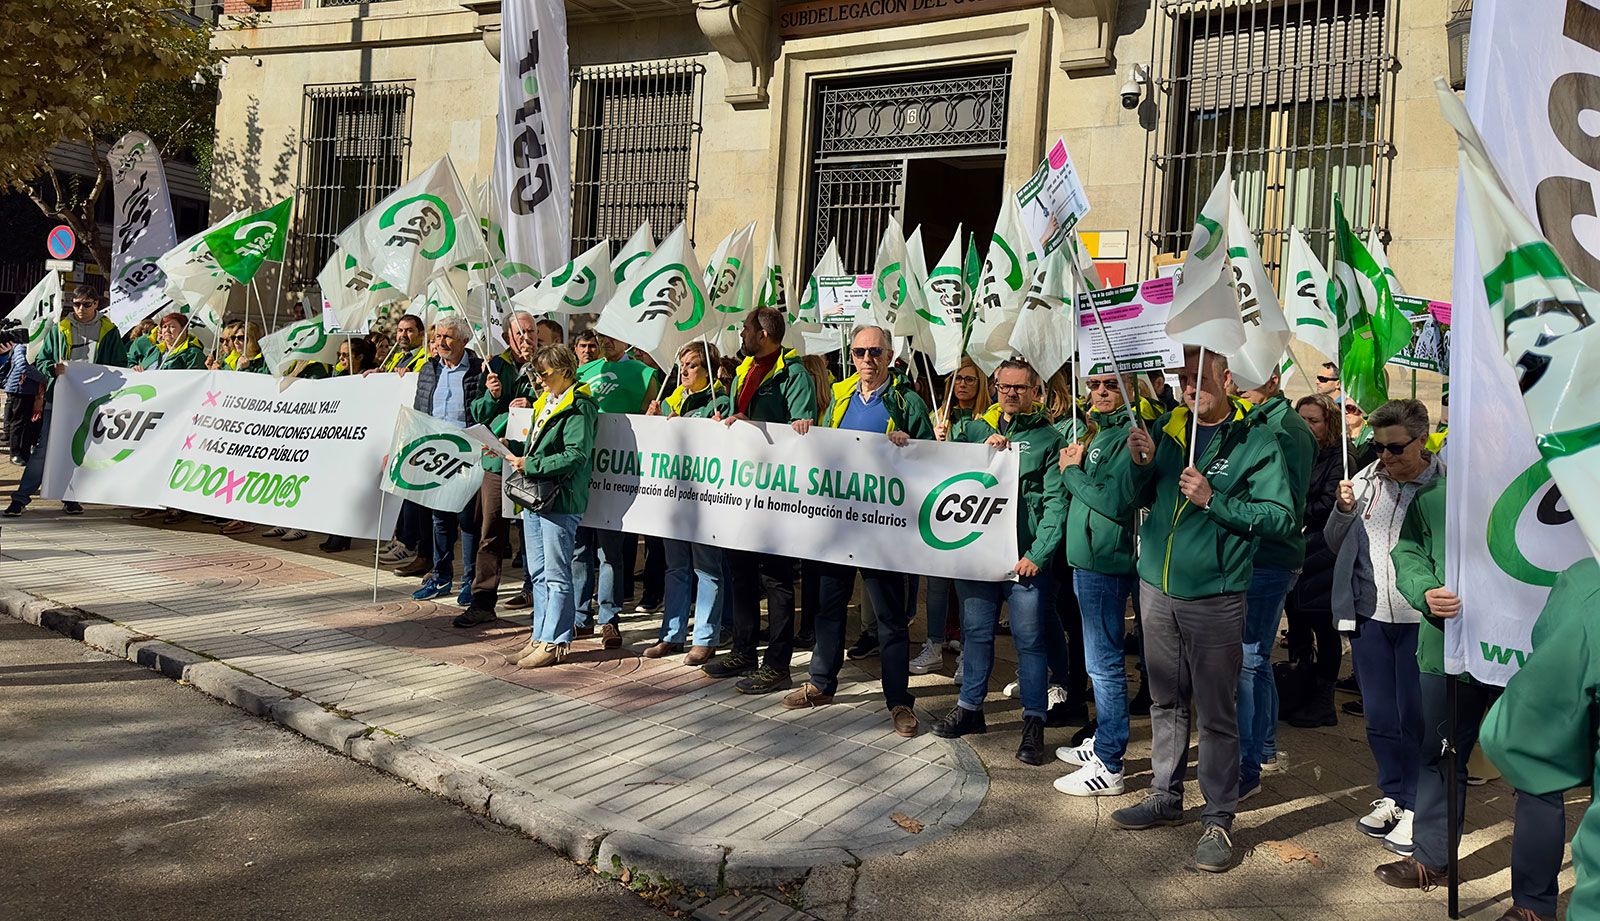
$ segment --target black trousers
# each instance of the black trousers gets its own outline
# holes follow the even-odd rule
[[[1330,683],[1337,680],[1342,662],[1342,644],[1331,610],[1303,607],[1296,602],[1296,593],[1291,590],[1285,609],[1288,628],[1289,657],[1293,662],[1308,661],[1314,663],[1314,675],[1318,680]]]
[[[731,575],[730,596],[731,629],[734,651],[755,656],[761,616],[759,600],[763,591],[767,600],[768,643],[764,664],[782,671],[788,671],[793,650],[795,619],[795,600],[794,587],[796,564],[792,558],[729,549],[727,566]]]
[[[36,422],[31,419],[35,399],[34,395],[16,394],[7,394],[6,399],[6,426],[11,457],[21,458],[25,462],[32,454],[38,442],[42,426],[42,420]]]
[[[875,616],[876,630],[881,650],[881,682],[888,708],[914,705],[909,689],[909,623],[911,618],[906,604],[908,575],[859,568]],[[811,659],[810,680],[824,694],[835,694],[837,687],[837,677],[844,660],[847,607],[853,592],[857,567],[818,562],[820,596],[815,625],[816,645]]]

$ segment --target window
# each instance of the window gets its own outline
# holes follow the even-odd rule
[[[1313,249],[1326,257],[1332,246],[1334,196],[1337,192],[1353,228],[1374,227],[1386,241],[1388,176],[1393,157],[1391,100],[1396,62],[1394,29],[1386,26],[1386,0],[1160,0],[1153,59],[1168,70],[1155,79],[1165,119],[1146,170],[1145,266],[1153,254],[1184,251],[1197,211],[1212,188],[1230,150],[1236,191],[1246,216],[1257,230],[1264,262],[1271,271],[1282,261],[1290,226],[1300,229]]]
[[[667,61],[639,64],[587,67],[576,70],[574,99],[576,114],[573,160],[573,255],[609,239],[615,252],[647,219],[659,239],[684,222],[692,239],[702,112],[702,65],[696,62]]]
[[[406,175],[409,156],[413,90],[408,82],[306,87],[303,112],[301,155],[297,188],[297,222],[294,240],[294,278],[300,288],[310,285],[333,252],[335,237],[348,225],[401,185]]]

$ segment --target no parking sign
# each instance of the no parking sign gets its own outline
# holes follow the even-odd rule
[[[66,225],[58,225],[49,232],[47,239],[47,249],[53,259],[68,259],[76,247],[76,236],[70,227]]]

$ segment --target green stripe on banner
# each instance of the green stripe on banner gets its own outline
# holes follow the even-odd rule
[[[1542,240],[1526,244],[1508,252],[1499,264],[1483,278],[1490,305],[1499,305],[1503,299],[1506,286],[1524,278],[1537,277],[1556,279],[1569,279],[1568,275],[1558,257],[1547,243]]]

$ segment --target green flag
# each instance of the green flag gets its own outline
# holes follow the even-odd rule
[[[1388,400],[1386,363],[1408,345],[1413,334],[1409,319],[1395,306],[1388,278],[1370,252],[1353,233],[1344,215],[1340,198],[1335,195],[1336,253],[1332,268],[1334,296],[1333,310],[1339,326],[1340,376],[1345,396],[1369,413]]]
[[[247,215],[207,232],[203,238],[220,268],[240,283],[248,283],[264,261],[282,261],[288,224],[293,205],[293,198],[288,198],[262,211]]]

